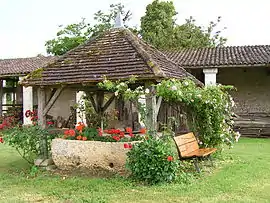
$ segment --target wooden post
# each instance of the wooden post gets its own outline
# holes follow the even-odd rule
[[[157,120],[158,114],[162,100],[162,97],[159,97],[157,102],[157,100],[155,91],[155,87],[151,86],[148,86],[149,92],[151,92],[147,95],[146,96],[146,126],[149,130],[150,131],[154,132],[157,131]]]
[[[156,131],[157,124],[156,119],[156,97],[155,92],[154,94],[155,88],[151,86],[147,88],[149,89],[150,93],[146,95],[146,126],[149,131],[154,132]]]
[[[1,78],[0,83],[0,116],[4,115],[2,114],[3,106],[2,107],[3,101],[3,81]]]
[[[42,87],[38,87],[37,94],[38,92],[38,124],[42,127],[40,128],[45,129],[46,127],[46,115],[43,114],[45,107],[46,102],[45,89]],[[42,158],[47,159],[48,157],[47,139],[46,135],[43,135],[40,139],[40,144],[41,154]]]

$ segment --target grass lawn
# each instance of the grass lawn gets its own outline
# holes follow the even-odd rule
[[[29,165],[17,155],[16,151],[0,143],[0,202],[65,202],[69,203],[74,202],[121,202],[125,203],[140,202],[238,202],[270,202],[270,139],[254,139],[242,138],[238,144],[232,149],[225,152],[227,160],[223,162],[211,173],[206,173],[199,178],[194,180],[187,184],[176,183],[168,185],[156,186],[141,186],[134,184],[127,180],[120,178],[103,179],[99,178],[73,177],[62,178],[64,176],[51,175],[47,173],[40,173],[37,177],[29,176]]]

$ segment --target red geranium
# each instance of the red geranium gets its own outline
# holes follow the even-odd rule
[[[132,148],[132,144],[130,142],[129,147],[131,150]]]
[[[82,137],[82,140],[85,141],[87,140],[87,137]]]
[[[146,134],[146,129],[145,128],[141,128],[140,131],[141,134]]]
[[[128,127],[126,129],[127,134],[128,133],[132,133],[132,128]]]
[[[47,124],[48,125],[52,125],[55,124],[51,121],[48,121]]]
[[[169,161],[173,161],[173,157],[172,156],[168,156],[167,159]]]
[[[4,141],[2,137],[0,137],[0,143],[4,143]]]
[[[129,133],[130,138],[131,137],[134,137],[134,134],[133,133]]]
[[[123,138],[125,134],[124,132],[120,132],[119,135],[119,137]]]
[[[119,141],[121,138],[118,136],[112,136],[113,139],[117,141]]]
[[[82,140],[82,136],[80,135],[75,138],[78,140]]]
[[[69,135],[74,137],[76,134],[75,130],[71,129],[69,131]]]
[[[124,146],[124,148],[129,148],[129,144],[127,143],[125,143]]]
[[[64,133],[64,135],[69,135],[69,130],[65,130]]]

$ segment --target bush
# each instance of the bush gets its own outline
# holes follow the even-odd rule
[[[7,130],[3,131],[4,138],[4,142],[11,146],[15,148],[22,157],[23,158],[31,164],[32,164],[37,157],[37,156],[41,154],[40,144],[39,144],[42,137],[46,136],[48,140],[48,150],[50,150],[50,142],[53,138],[55,138],[50,135],[49,135],[48,131],[42,129],[38,126],[36,125],[32,125],[34,126],[17,126]]]
[[[168,138],[160,138],[162,139],[154,138],[150,138],[143,142],[135,144],[131,150],[127,154],[128,158],[127,159],[127,168],[131,170],[131,176],[136,180],[145,182],[149,184],[155,184],[165,182],[170,182],[175,180],[179,167],[178,157],[175,152]]]

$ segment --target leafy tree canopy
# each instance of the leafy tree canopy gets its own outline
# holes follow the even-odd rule
[[[206,28],[202,27],[196,25],[196,20],[191,17],[187,19],[185,23],[181,25],[176,24],[176,17],[177,13],[174,6],[172,1],[163,1],[155,0],[146,7],[146,14],[141,19],[141,34],[144,40],[145,40],[156,47],[162,49],[173,49],[188,48],[192,47],[196,48],[201,47],[210,47],[221,46],[226,43],[226,39],[220,35],[222,31],[216,31],[216,28],[222,17],[217,18],[216,22],[211,21]]]
[[[195,19],[191,17],[182,25],[178,25],[176,22],[176,17],[177,13],[172,1],[163,1],[155,0],[146,7],[146,13],[141,19],[141,26],[140,30],[128,27],[130,30],[137,34],[140,34],[145,41],[160,49],[176,49],[194,47],[208,47],[221,46],[226,43],[226,39],[221,36],[221,31],[216,30],[217,26],[221,19],[219,16],[215,23],[211,21],[207,27],[201,27],[197,25]],[[123,4],[112,4],[108,12],[99,11],[94,14],[94,19],[97,23],[93,24],[87,23],[84,18],[78,23],[68,25],[64,27],[60,26],[61,30],[57,32],[56,37],[53,39],[46,41],[45,45],[48,53],[55,55],[61,55],[83,43],[88,39],[97,35],[113,27],[115,18],[119,10],[124,16],[124,21],[128,21],[131,16],[131,12],[125,12]]]

